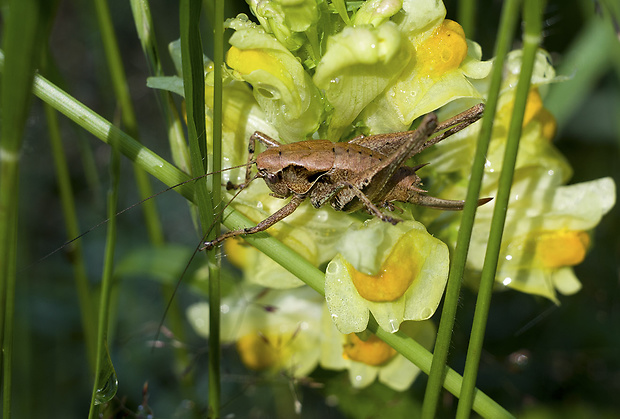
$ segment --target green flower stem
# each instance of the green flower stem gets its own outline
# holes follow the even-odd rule
[[[83,105],[41,76],[35,76],[34,93],[43,100],[103,141],[111,145],[144,169],[169,186],[190,180],[189,176],[182,172],[172,165]],[[264,232],[243,238],[249,243],[301,279],[320,294],[324,295],[324,274],[304,258],[290,248]],[[398,350],[405,351],[405,356],[427,373],[432,355],[426,350],[405,350],[406,347],[417,348],[415,341],[399,333],[391,334],[377,329],[378,336]],[[478,390],[474,402],[474,409],[486,417],[510,417],[504,409]],[[223,224],[230,229],[249,227],[254,225],[249,219],[228,206],[224,211]],[[173,189],[189,200],[195,202],[194,192],[196,187],[196,182],[190,182]],[[447,369],[447,377],[459,377],[454,371]],[[458,394],[458,379],[453,390]],[[4,58],[0,51],[0,68]]]
[[[201,0],[182,0],[180,4],[180,23],[183,78],[186,103],[189,140],[192,171],[193,175],[201,175],[207,172],[207,136],[205,106],[205,89],[203,53],[199,29],[201,12]],[[209,417],[220,417],[220,396],[221,392],[220,365],[220,333],[219,328],[220,320],[219,316],[220,308],[220,272],[217,252],[207,252],[209,271],[209,302],[211,309],[209,346],[208,391],[208,407]],[[199,182],[197,191],[198,209],[204,237],[213,238],[219,229],[213,222],[214,206],[218,204],[213,199],[213,194],[209,200],[206,182]],[[216,189],[220,189],[219,183]]]
[[[151,75],[158,76],[164,75],[155,36],[155,31],[148,0],[131,0],[130,2],[137,33],[150,70]],[[189,171],[190,166],[188,150],[183,131],[182,123],[170,92],[159,89],[156,92],[162,112],[166,117],[166,122],[170,147],[173,161],[176,165],[185,171]],[[162,287],[163,300],[170,302],[167,314],[167,320],[171,330],[179,341],[186,341],[184,325],[184,314],[178,302],[174,297],[175,293],[174,286],[165,283]],[[186,398],[193,400],[197,399],[195,392],[194,370],[187,371],[187,366],[191,361],[186,347],[175,347],[176,369],[179,374]]]
[[[48,125],[48,131],[62,205],[68,238],[77,237],[80,233],[68,166],[64,151],[56,112],[51,106],[46,104],[44,108]],[[96,356],[96,338],[95,329],[96,321],[95,312],[93,308],[91,292],[83,256],[81,241],[78,240],[71,245],[71,260],[73,267],[77,293],[81,316],[82,327],[86,343],[87,357],[94,372]]]
[[[100,404],[96,403],[97,392],[102,390],[102,382],[107,382],[106,375],[109,371],[109,355],[107,349],[107,345],[108,327],[110,311],[110,299],[113,283],[114,257],[117,232],[116,213],[117,213],[118,193],[120,181],[120,155],[118,150],[112,149],[112,156],[110,164],[111,185],[108,192],[107,209],[108,220],[105,253],[100,294],[97,339],[97,357],[94,382],[89,413],[89,419],[94,419],[99,417],[99,408]]]
[[[460,25],[462,26],[467,38],[475,40],[476,20],[476,0],[461,0],[458,4],[458,17],[457,19]]]
[[[127,133],[135,139],[139,139],[138,127],[135,112],[131,100],[122,61],[109,10],[107,0],[95,0],[95,8],[109,70],[115,95],[119,103],[121,111],[121,119]],[[145,218],[145,222],[150,239],[154,245],[159,246],[164,244],[163,231],[154,201],[147,201],[141,206]],[[153,192],[148,175],[139,167],[134,165],[134,171],[141,200],[148,198]]]
[[[431,368],[431,364],[434,356],[417,342],[401,331],[392,334],[379,327],[375,319],[371,316],[368,327],[375,334],[412,362],[424,372],[428,374]],[[476,393],[473,407],[476,412],[485,418],[501,419],[502,418],[514,418],[511,414],[481,391],[477,390]],[[446,367],[444,386],[448,391],[457,397],[461,394],[461,387],[463,379],[456,371]]]
[[[481,278],[476,307],[465,366],[462,391],[457,410],[457,418],[464,419],[469,417],[473,401],[475,385],[480,358],[499,257],[502,237],[516,162],[526,104],[536,55],[541,39],[542,17],[545,2],[537,0],[524,0],[524,11],[525,31],[523,37],[523,55],[518,84],[516,89],[514,106],[510,124],[494,210]]]
[[[15,312],[15,294],[17,283],[16,269],[19,190],[19,161],[24,129],[28,113],[35,65],[39,51],[38,37],[43,38],[46,26],[43,20],[45,8],[41,2],[34,0],[12,0],[3,4],[10,13],[3,13],[4,26],[2,34],[2,40],[7,52],[8,60],[2,76],[2,88],[0,92],[0,107],[2,114],[2,122],[0,126],[0,348],[2,380],[2,418],[11,419],[12,398],[13,352]]]
[[[218,208],[222,203],[221,191],[222,147],[222,75],[224,39],[223,40],[224,30],[223,26],[224,18],[224,0],[215,0],[213,19],[214,81],[213,118],[213,148],[212,153],[213,169],[214,173],[211,178],[211,188],[213,207]],[[218,247],[215,251],[208,252],[209,262],[209,317],[210,321],[209,326],[209,412],[212,417],[219,417],[221,391],[220,362],[221,364],[220,317],[221,294],[220,273],[221,267]],[[215,238],[221,234],[220,221],[216,217],[213,221],[212,231],[210,237]],[[201,92],[204,98],[204,87]]]
[[[433,360],[424,400],[422,414],[423,418],[431,419],[435,417],[442,386],[457,308],[461,284],[467,258],[477,205],[477,201],[480,191],[487,151],[490,141],[493,122],[495,115],[501,84],[504,60],[510,48],[519,13],[520,0],[509,0],[504,5],[501,16],[494,62],[484,116],[482,122],[468,188],[465,205],[458,234],[456,248],[453,255],[444,304],[435,347]]]

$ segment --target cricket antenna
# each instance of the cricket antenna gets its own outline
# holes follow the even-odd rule
[[[233,196],[222,208],[215,216],[213,222],[202,237],[201,240],[194,250],[182,273],[176,283],[157,328],[155,336],[151,344],[151,352],[154,350],[158,343],[159,337],[161,331],[168,312],[176,295],[181,283],[191,264],[195,257],[202,248],[204,242],[213,229],[217,220],[220,220],[225,210],[246,187],[254,180],[258,178],[258,173],[249,180],[238,186],[236,193]],[[256,161],[252,161],[247,164],[254,164]],[[235,168],[246,166],[247,165],[236,166]]]
[[[200,179],[213,174],[243,167],[246,167],[255,163],[255,161],[250,161],[250,162],[243,164],[226,168],[215,172],[211,172],[182,182],[169,187],[150,196],[116,213],[115,217],[129,211],[145,202],[162,194],[183,185]],[[75,237],[67,241],[57,248],[34,262],[19,270],[21,272],[28,269],[34,265],[43,261],[52,256],[72,243],[83,237],[108,222],[111,218],[107,218]]]

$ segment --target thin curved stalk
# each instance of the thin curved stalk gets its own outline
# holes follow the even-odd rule
[[[183,76],[186,104],[192,173],[197,176],[207,173],[207,134],[205,108],[203,51],[200,35],[201,0],[183,0],[180,4],[180,21]],[[213,316],[210,320],[208,387],[208,411],[209,417],[219,417],[220,407],[220,340],[219,327],[220,289],[220,274],[219,263],[216,252],[209,252],[207,256],[209,269],[209,302]],[[198,211],[202,227],[203,236],[214,237],[220,226],[213,224],[213,209],[216,204],[213,195],[208,194],[206,182],[198,182],[197,189]]]
[[[35,64],[38,57],[39,46],[37,43],[38,35],[42,35],[45,27],[43,20],[44,5],[35,0],[13,0],[4,5],[10,9],[10,13],[4,13],[3,44],[6,49],[8,59],[2,75],[2,88],[0,92],[0,108],[2,112],[2,122],[0,126],[0,346],[1,352],[0,370],[2,374],[2,418],[11,418],[12,400],[12,364],[15,315],[15,292],[17,285],[16,267],[19,190],[19,173],[20,151],[29,107]]]
[[[461,0],[458,4],[458,17],[457,19],[459,23],[463,28],[467,38],[475,40],[476,18],[476,0]]]
[[[107,340],[109,324],[110,306],[110,298],[113,285],[114,256],[117,232],[116,219],[119,186],[120,182],[120,154],[113,148],[110,166],[111,184],[108,194],[107,207],[108,218],[106,243],[99,304],[97,341],[97,352],[95,374],[89,414],[89,419],[99,418],[99,407],[102,402],[107,402],[116,392],[117,380],[109,356],[107,348]],[[108,388],[111,379],[115,388]],[[105,399],[99,400],[98,396]],[[109,374],[113,374],[110,380]]]
[[[218,208],[222,203],[221,191],[222,145],[222,68],[223,64],[224,30],[223,26],[224,18],[224,0],[215,0],[215,4],[213,20],[214,78],[213,121],[213,148],[212,153],[213,169],[214,173],[211,178],[211,188],[213,207]],[[221,360],[220,322],[221,289],[220,278],[221,260],[218,256],[219,248],[208,253],[209,261],[209,361],[209,411],[210,417],[219,418],[221,390],[220,364]],[[210,239],[219,236],[221,230],[219,219],[214,219]]]
[[[44,109],[48,126],[48,131],[56,173],[57,181],[62,204],[62,208],[68,237],[76,237],[80,234],[72,186],[67,162],[64,151],[56,112],[51,106],[46,104]],[[80,241],[76,241],[72,246],[72,255],[71,259],[80,310],[80,314],[89,363],[94,372],[96,356],[95,313],[93,309],[92,298],[81,245]]]
[[[536,54],[541,40],[542,16],[544,2],[536,0],[524,0],[524,11],[525,31],[523,37],[523,50],[521,70],[515,96],[514,106],[509,128],[505,151],[490,231],[481,278],[476,307],[467,355],[464,373],[463,386],[457,410],[457,418],[464,419],[469,417],[472,405],[477,374],[483,343],[501,246],[501,242],[508,206],[525,111]]]
[[[432,366],[425,394],[422,412],[422,418],[431,419],[435,417],[446,370],[446,364],[459,300],[460,290],[467,257],[482,180],[487,150],[490,142],[492,128],[500,90],[503,68],[503,63],[510,47],[519,13],[520,0],[509,0],[504,5],[501,16],[494,62],[488,96],[483,117],[466,198],[466,202],[462,217],[457,239],[456,249],[453,255],[444,304],[435,347]]]
[[[169,142],[173,162],[181,169],[189,171],[190,166],[188,149],[183,130],[183,125],[173,99],[171,92],[159,89],[154,92],[157,96],[161,111],[165,115]],[[154,27],[148,0],[130,0],[132,12],[137,33],[147,62],[149,66],[151,75],[158,76],[164,76],[156,39]],[[178,302],[174,297],[175,293],[174,286],[165,283],[162,287],[162,293],[164,300],[170,302],[166,317],[171,330],[179,341],[186,341],[186,336],[184,328],[184,314]],[[174,352],[176,360],[176,369],[181,377],[181,383],[187,398],[196,400],[195,389],[194,370],[188,371],[186,366],[190,364],[190,358],[186,347],[175,347]]]
[[[107,0],[95,0],[95,8],[100,29],[105,53],[115,95],[120,107],[122,124],[128,134],[139,141],[138,126],[134,109],[131,99],[120,53],[109,10]],[[154,245],[159,246],[164,245],[163,231],[155,203],[147,200],[142,206],[145,222],[150,240]],[[137,166],[133,166],[140,197],[142,201],[154,194],[147,174]]]

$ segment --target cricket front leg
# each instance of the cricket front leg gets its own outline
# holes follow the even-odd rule
[[[306,196],[304,195],[294,195],[290,201],[279,210],[255,226],[232,231],[223,234],[212,241],[205,242],[199,250],[210,250],[225,240],[232,237],[257,233],[265,230],[294,212],[301,203],[305,200]]]

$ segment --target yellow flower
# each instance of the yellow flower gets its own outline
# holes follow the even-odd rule
[[[322,368],[334,370],[348,370],[349,379],[351,384],[354,388],[363,388],[373,383],[377,378],[382,383],[398,391],[405,391],[420,373],[420,369],[370,332],[363,332],[361,338],[355,334],[343,334],[339,332],[331,321],[329,312],[325,309],[322,324],[322,333],[320,363]],[[401,326],[402,331],[426,348],[431,350],[434,342],[436,331],[434,324],[428,321],[412,321],[404,322]]]
[[[566,295],[574,294],[582,287],[573,272],[572,267],[582,262],[586,255],[590,242],[589,231],[595,227],[615,203],[615,185],[611,177],[572,185],[547,188],[532,197],[528,198],[526,188],[538,189],[531,179],[525,178],[513,184],[513,197],[509,205],[497,272],[496,280],[503,285],[520,291],[547,297],[557,303],[556,290]],[[471,269],[478,270],[482,268],[487,239],[490,227],[491,210],[480,208],[476,217],[468,261],[468,265]],[[527,197],[521,200],[517,199],[521,194]]]
[[[322,300],[315,292],[307,287],[283,291],[269,290],[246,283],[236,287],[236,295],[230,295],[223,299],[221,307],[221,341],[225,343],[235,342],[237,350],[242,361],[249,369],[277,373],[284,371],[292,377],[303,377],[310,373],[317,365],[320,353]],[[209,337],[209,304],[202,302],[191,305],[187,312],[190,323],[198,334],[205,337]]]
[[[406,221],[393,226],[376,219],[366,222],[363,228],[348,231],[342,238],[339,245],[340,253],[327,266],[325,284],[326,302],[335,324],[339,331],[344,334],[365,331],[371,311],[381,327],[389,332],[396,332],[403,320],[422,320],[430,318],[438,306],[445,287],[449,265],[448,250],[445,244],[431,236],[421,224],[414,221]]]

